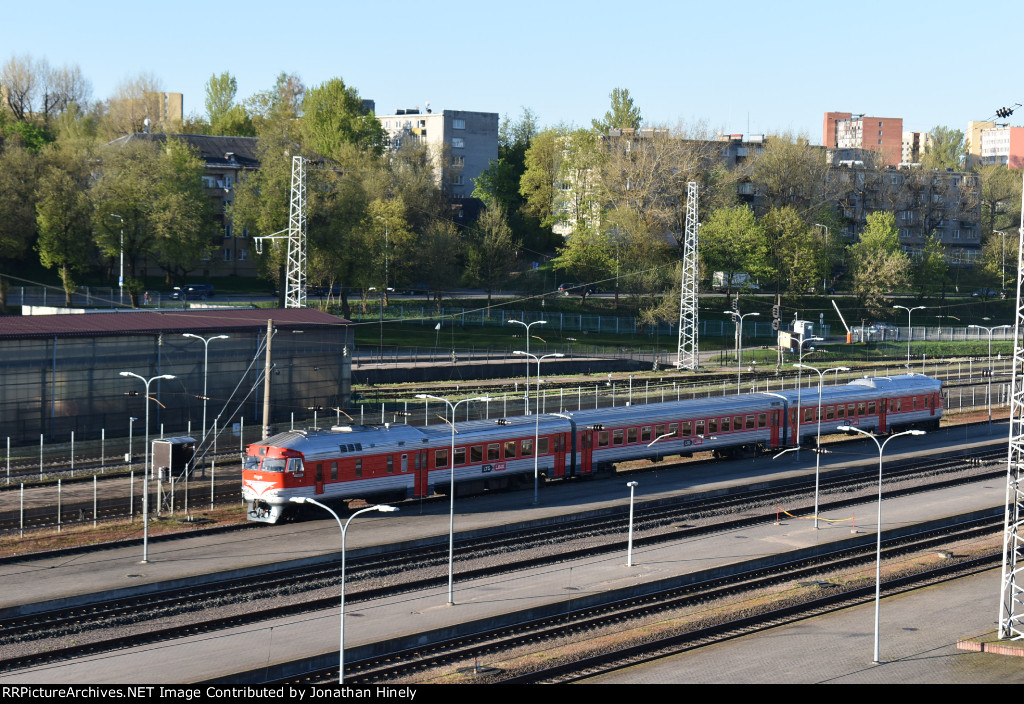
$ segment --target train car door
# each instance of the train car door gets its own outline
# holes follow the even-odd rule
[[[424,497],[430,495],[429,474],[430,452],[425,451],[421,453],[422,457],[418,463],[416,468],[415,485],[415,497]]]
[[[324,493],[324,482],[323,463],[316,463],[315,478],[315,494],[320,495]]]
[[[881,434],[887,433],[887,415],[889,399],[880,399],[878,409],[879,424],[878,431]]]
[[[780,440],[780,432],[781,428],[780,423],[780,419],[782,415],[777,409],[769,412],[770,440],[770,447],[775,448],[779,446]]]
[[[578,470],[580,474],[591,474],[593,471],[593,454],[594,434],[596,431],[590,429],[586,429],[578,434],[581,460]]]
[[[558,477],[564,477],[566,465],[565,458],[565,447],[566,445],[564,433],[560,433],[553,438],[554,442],[554,459],[553,476]]]

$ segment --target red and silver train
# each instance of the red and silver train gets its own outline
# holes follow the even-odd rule
[[[710,451],[722,457],[753,456],[764,451],[790,446],[817,433],[819,411],[823,434],[847,424],[887,434],[910,428],[937,429],[943,406],[941,382],[921,374],[857,379],[847,384],[823,387],[820,409],[817,389],[804,389],[800,395],[800,420],[797,424],[798,391],[758,393],[547,414],[455,423],[454,478],[460,495],[532,482],[536,452],[539,469],[547,478],[585,477],[622,461]],[[426,427],[389,424],[285,432],[248,446],[243,469],[243,492],[251,520],[273,523],[280,519],[293,496],[329,500],[364,498],[369,501],[391,501],[448,492],[451,479],[451,427],[443,423]]]

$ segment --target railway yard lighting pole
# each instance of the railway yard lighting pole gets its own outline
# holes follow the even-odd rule
[[[741,314],[737,311],[724,311],[730,314],[736,327],[737,347],[737,394],[740,394],[742,358],[742,331],[743,319],[750,316],[759,316],[759,312],[753,312],[745,314]]]
[[[454,483],[455,471],[455,418],[456,408],[461,404],[474,401],[487,402],[494,400],[489,397],[477,397],[465,399],[454,404],[446,399],[428,394],[417,394],[416,398],[423,400],[428,399],[439,401],[446,404],[451,411],[451,420],[449,424],[451,428],[451,444],[449,460],[450,474],[450,521],[448,579],[448,606],[454,606],[453,589],[453,565],[454,543],[454,509],[455,487]]]
[[[539,456],[538,448],[539,438],[539,413],[535,407],[535,429],[534,452],[535,465],[534,470],[534,493],[533,504],[537,504],[539,500],[538,498]],[[528,352],[522,351],[514,351],[514,355],[520,355],[527,356],[535,360],[537,364],[537,387],[539,391],[540,383],[540,362],[544,359],[551,357],[564,357],[563,353],[553,353],[539,357]]]
[[[130,471],[133,464],[132,446],[133,434],[133,423],[139,419],[136,417],[129,417],[129,435],[128,452],[126,456],[126,460]]]
[[[924,306],[919,306],[911,308],[905,306],[895,305],[894,304],[893,309],[899,309],[906,310],[908,315],[908,329],[907,352],[907,369],[910,370],[910,352],[912,336],[911,317],[911,313],[916,310],[921,310],[927,308]]]
[[[820,457],[823,452],[821,443],[822,390],[824,382],[824,375],[829,372],[841,372],[850,371],[849,367],[839,367],[820,370],[810,365],[798,364],[794,366],[812,370],[819,375],[818,403],[817,412],[817,435],[815,451],[816,457],[815,482],[814,523],[814,529],[818,530],[819,496]]]
[[[126,377],[133,377],[142,381],[145,386],[146,411],[145,416],[145,465],[143,485],[143,517],[144,521],[143,554],[142,563],[148,563],[148,533],[149,513],[148,509],[149,499],[148,483],[151,469],[151,454],[149,444],[149,403],[150,399],[149,388],[151,382],[160,379],[174,379],[175,375],[158,375],[148,379],[132,372],[122,371],[120,375]]]
[[[876,546],[876,585],[874,627],[874,649],[873,660],[876,664],[880,662],[879,633],[880,581],[881,539],[882,531],[881,515],[882,499],[882,486],[883,454],[885,446],[895,438],[906,435],[925,435],[924,431],[915,429],[901,432],[890,436],[884,442],[880,443],[874,434],[850,425],[838,426],[837,430],[845,432],[852,431],[868,437],[876,444],[879,454],[878,507],[876,531],[877,535]]]
[[[111,217],[115,217],[119,219],[120,223],[120,232],[119,255],[120,264],[119,269],[119,280],[118,284],[119,288],[119,305],[123,305],[124,266],[124,250],[123,241],[124,219],[120,214],[111,213]]]
[[[339,684],[343,684],[344,680],[345,615],[345,549],[346,533],[349,525],[354,518],[360,514],[372,511],[389,512],[397,512],[398,508],[388,505],[377,505],[364,508],[354,512],[343,524],[337,513],[329,507],[311,498],[303,497],[291,497],[289,501],[300,504],[310,503],[326,510],[335,518],[341,531],[342,544],[341,557],[341,592],[340,615],[340,639],[339,662]]]
[[[208,397],[207,388],[208,366],[208,347],[211,340],[229,339],[229,335],[219,335],[206,338],[190,333],[183,333],[184,337],[200,340],[204,343],[203,390],[202,442],[202,446],[203,450],[202,454],[203,464],[205,468],[206,446],[207,448],[206,437],[207,405]],[[194,458],[193,460],[193,469],[194,467]]]
[[[798,339],[798,363],[795,365],[798,369],[798,387],[795,428],[796,438],[795,446],[797,449],[797,457],[799,460],[800,452],[800,437],[801,415],[802,385],[802,372],[801,365],[803,358],[803,346],[805,342],[823,341],[824,339],[816,336],[805,338],[802,333]]]
[[[630,490],[629,528],[628,529],[627,567],[632,567],[632,553],[633,531],[634,501],[634,489],[639,483],[635,481],[631,481],[626,484]]]
[[[519,320],[511,319],[506,322],[522,325],[526,328],[526,348],[525,353],[529,355],[530,335],[530,327],[537,324],[547,324],[547,320],[539,320],[528,324]],[[524,415],[529,415],[529,362],[527,362],[526,383],[525,403],[524,410]]]
[[[993,334],[995,330],[1012,328],[1012,325],[1002,325],[989,328],[989,327],[971,324],[967,328],[985,330],[988,336],[988,382],[987,395],[988,417],[988,424],[991,429],[992,421],[991,387],[993,371],[991,352]]]

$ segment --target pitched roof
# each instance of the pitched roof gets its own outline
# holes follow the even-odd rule
[[[257,155],[258,137],[249,137],[205,135],[152,133],[135,133],[118,138],[109,143],[113,145],[125,145],[133,141],[164,142],[169,137],[181,140],[198,151],[207,166],[235,166],[241,168],[254,169],[259,168],[260,163]]]
[[[224,309],[143,311],[133,312],[101,312],[86,314],[63,314],[32,316],[0,316],[0,340],[21,338],[87,336],[107,336],[207,331],[248,331],[265,330],[269,318],[279,328],[341,327],[351,325],[350,321],[312,309],[300,308],[276,309]]]

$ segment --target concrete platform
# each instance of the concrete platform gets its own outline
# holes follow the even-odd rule
[[[634,568],[625,568],[625,554],[603,555],[486,579],[462,580],[455,565],[455,606],[448,606],[446,586],[352,605],[346,616],[346,658],[351,663],[378,642],[409,643],[480,629],[606,599],[609,593],[634,594],[652,590],[659,583],[686,583],[711,572],[719,573],[752,563],[781,560],[787,553],[827,550],[842,542],[861,539],[874,544],[874,502],[826,518],[843,519],[855,511],[861,535],[851,536],[848,522],[823,523],[817,532],[808,520],[793,519],[634,550]],[[69,599],[98,590],[131,588],[135,584],[195,580],[220,569],[251,569],[255,579],[266,562],[320,559],[339,544],[337,524],[332,520],[264,527],[242,534],[190,539],[151,546],[152,563],[140,567],[137,547],[69,558],[32,561],[0,566],[0,577],[7,588],[0,595],[0,608],[19,610],[19,603]],[[294,659],[318,656],[326,666],[337,660],[339,609],[335,608],[206,634],[5,674],[0,683],[182,683],[230,678],[232,673],[257,670],[266,677],[279,676]],[[598,510],[629,500],[622,481],[594,481],[543,494],[541,507],[530,506],[530,491],[457,502],[457,531],[486,530],[499,523],[555,520],[570,507]],[[990,481],[967,489],[961,488],[885,501],[882,529],[895,532],[932,519],[971,511],[1001,510],[1006,491],[1002,481]],[[385,540],[447,538],[447,505],[404,506],[402,514],[368,514],[351,524],[348,547],[367,549]],[[753,467],[779,475],[805,470],[809,458],[783,466],[766,459],[716,465],[691,472],[647,474],[639,477],[638,500],[650,500],[702,484],[724,489]],[[989,584],[956,602],[935,595],[914,620],[915,629],[933,621],[954,632],[949,641],[985,631],[996,614],[997,585]],[[869,611],[806,641],[805,649],[842,662],[853,662],[847,648],[836,643],[870,641],[873,620]],[[758,647],[759,657],[767,662],[787,660],[791,671],[817,676],[826,671],[806,666],[810,654],[771,644]],[[724,668],[708,667],[708,681],[743,681]],[[877,450],[864,443],[860,460],[877,464]],[[788,681],[776,662],[774,676],[767,667],[762,681]],[[869,644],[856,662],[864,670],[870,657]],[[710,472],[723,475],[712,481],[695,475]],[[969,621],[979,616],[988,626]],[[897,671],[888,681],[902,681]],[[886,605],[882,613],[899,613]],[[900,620],[885,627],[900,629]],[[990,681],[1004,681],[997,672]],[[901,449],[917,448],[909,441]]]

